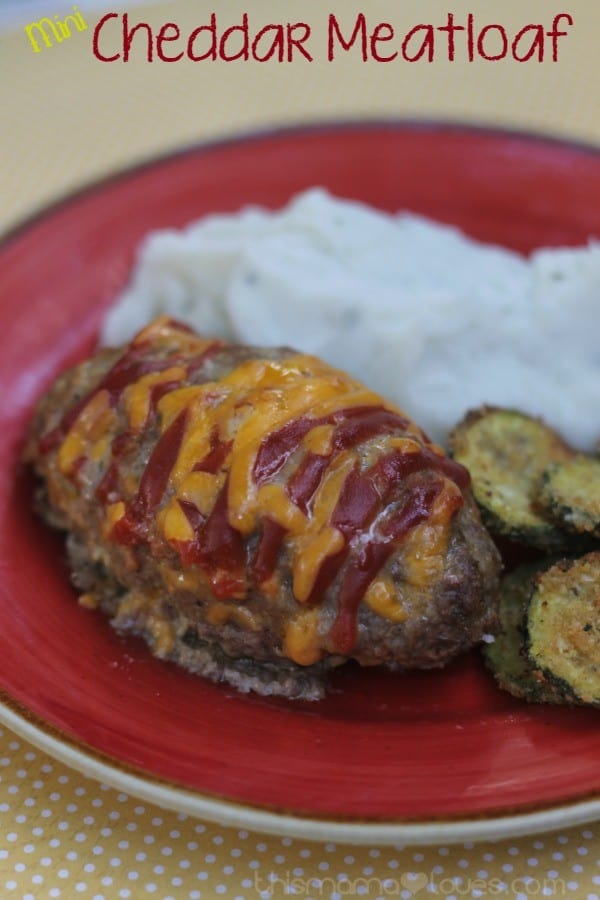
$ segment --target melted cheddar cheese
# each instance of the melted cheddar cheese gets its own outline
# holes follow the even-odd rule
[[[298,613],[286,624],[283,652],[301,665],[311,665],[323,656],[324,637],[319,630],[320,612],[314,601],[324,571],[327,584],[343,582],[346,563],[359,584],[361,553],[374,569],[360,597],[371,611],[395,623],[407,619],[397,587],[384,572],[384,562],[395,543],[403,543],[405,576],[410,584],[427,590],[443,570],[451,520],[463,497],[441,448],[429,443],[402,412],[350,377],[312,356],[292,352],[282,360],[257,358],[243,361],[218,381],[194,382],[190,360],[200,367],[206,354],[223,349],[218,342],[205,340],[168,319],[159,319],[139,334],[120,361],[121,371],[134,373],[125,385],[109,373],[67,428],[57,452],[59,472],[71,478],[81,458],[97,462],[116,457],[112,442],[125,420],[129,434],[140,441],[149,426],[157,432],[156,447],[140,477],[125,470],[104,509],[104,535],[126,543],[141,542],[156,530],[181,556],[185,572],[165,574],[165,583],[211,586],[220,602],[210,605],[209,620],[215,624],[232,620],[244,628],[259,627],[240,602],[252,586],[252,575],[232,571],[238,542],[262,531],[263,568],[256,577],[264,596],[277,598],[278,581],[272,558],[285,546]],[[173,636],[148,613],[147,624],[159,653],[166,653]],[[202,535],[212,527],[211,537],[202,546]],[[424,471],[436,477],[423,480]],[[144,601],[131,597],[131,605]]]

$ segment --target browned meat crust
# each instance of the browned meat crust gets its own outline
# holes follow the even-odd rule
[[[403,414],[322,363],[289,351],[226,346],[200,339],[174,323],[158,321],[123,351],[106,351],[61,376],[40,404],[32,426],[26,454],[43,480],[41,508],[49,523],[70,533],[68,544],[74,582],[88,603],[102,605],[118,628],[145,636],[154,654],[174,660],[188,669],[246,690],[312,699],[323,695],[326,671],[352,657],[364,665],[384,665],[392,669],[437,667],[475,644],[495,626],[499,556],[481,522],[460,468],[446,459]],[[236,489],[240,457],[254,446],[252,473],[265,506],[248,525],[245,495]],[[207,454],[183,470],[182,458],[199,436],[197,417],[214,415]],[[257,409],[264,398],[258,391],[272,390],[262,432],[256,432]],[[220,411],[236,392],[247,399],[225,417]],[[321,390],[320,379],[340,392],[334,403]],[[221,499],[225,505],[220,530],[211,526]],[[178,446],[166,453],[167,438],[180,429]],[[303,385],[314,392],[314,405],[307,408]],[[316,531],[320,503],[328,517]],[[311,464],[318,474],[307,493]],[[365,497],[370,497],[373,514],[364,514]],[[277,381],[265,387],[266,374]],[[278,396],[286,399],[278,413]],[[214,421],[222,431],[215,438]]]

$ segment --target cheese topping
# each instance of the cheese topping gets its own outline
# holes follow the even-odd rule
[[[287,626],[284,639],[283,650],[288,657],[300,665],[311,665],[319,661],[324,655],[322,638],[318,633],[319,617],[319,611],[315,609],[301,611]]]
[[[324,637],[318,636],[319,602],[335,582],[340,593],[338,617],[333,628],[341,652],[348,652],[356,635],[350,620],[362,599],[374,613],[397,623],[407,617],[392,581],[380,574],[386,559],[402,543],[405,549],[403,561],[409,583],[426,589],[441,572],[446,552],[450,521],[461,503],[466,473],[429,442],[402,412],[357,382],[314,357],[291,351],[287,359],[247,359],[218,380],[201,381],[206,359],[224,347],[163,318],[142,331],[65,428],[58,452],[59,471],[71,478],[80,460],[110,461],[99,496],[109,498],[104,510],[106,533],[117,542],[133,545],[155,540],[157,532],[179,554],[185,572],[192,566],[204,572],[215,598],[240,602],[257,583],[265,596],[277,596],[277,561],[285,548],[291,574],[293,596],[304,608],[286,629],[283,652],[305,666],[321,658]],[[140,475],[119,468],[119,455],[144,440],[147,428],[153,429],[153,449]],[[246,540],[258,534],[254,559],[248,557]],[[169,643],[157,626],[155,640],[162,649]]]
[[[407,609],[403,606],[401,597],[398,589],[389,578],[378,578],[371,583],[366,592],[364,598],[365,604],[376,614],[393,622],[398,623],[404,622],[409,616]]]
[[[58,456],[58,467],[62,474],[67,475],[73,474],[77,461],[85,456],[96,461],[106,455],[107,445],[106,435],[115,422],[115,416],[110,407],[108,391],[102,390],[93,395],[79,415],[60,448]]]

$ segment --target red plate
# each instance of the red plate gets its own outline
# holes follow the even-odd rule
[[[100,614],[79,609],[69,584],[60,541],[37,522],[31,511],[32,482],[19,470],[18,455],[32,404],[56,373],[91,350],[101,316],[126,281],[139,240],[151,229],[181,225],[206,213],[232,211],[249,202],[277,208],[300,190],[315,184],[388,210],[407,208],[459,226],[475,237],[525,251],[541,245],[578,244],[600,235],[600,155],[594,150],[520,136],[450,127],[367,124],[281,132],[193,149],[106,182],[58,205],[14,234],[0,251],[3,290],[0,314],[0,460],[0,686],[8,706],[63,743],[84,745],[84,757],[102,756],[106,771],[134,770],[140,783],[164,782],[185,788],[188,796],[225,799],[236,808],[257,811],[257,828],[265,811],[288,811],[300,822],[303,818],[397,825],[456,819],[466,821],[586,803],[588,819],[600,789],[600,734],[597,711],[527,706],[498,691],[475,655],[465,657],[442,672],[400,675],[348,667],[335,677],[332,696],[317,704],[269,701],[211,684],[152,658],[141,641],[120,639]]]

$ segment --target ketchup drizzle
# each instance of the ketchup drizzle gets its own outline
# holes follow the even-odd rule
[[[404,538],[410,530],[425,521],[430,517],[436,499],[442,490],[443,484],[440,479],[432,483],[418,483],[412,487],[400,510],[383,526],[381,535],[376,535],[358,551],[348,565],[341,584],[338,597],[338,612],[330,632],[330,636],[335,647],[340,653],[347,654],[351,652],[355,645],[357,637],[357,612],[361,601],[369,585],[383,566],[393,551],[396,544]]]
[[[443,475],[464,489],[471,483],[466,468],[435,452],[426,443],[413,451],[392,450],[362,472],[359,459],[346,477],[329,523],[343,535],[343,547],[320,564],[307,603],[316,604],[339,576],[338,612],[330,635],[336,650],[350,654],[357,640],[357,612],[367,588],[408,532],[431,516],[433,506],[443,487]],[[331,443],[326,453],[306,451],[284,486],[292,503],[306,516],[310,516],[312,502],[334,457],[379,435],[405,435],[410,423],[405,417],[380,405],[343,408],[320,418],[301,416],[264,438],[258,449],[252,475],[257,488],[275,477],[299,450],[308,432],[319,426],[332,426]],[[177,500],[193,531],[192,541],[172,541],[184,566],[196,564],[206,572],[216,597],[223,599],[245,595],[247,566],[245,538],[229,523],[228,475],[210,513],[205,517],[192,501]],[[125,515],[114,524],[111,537],[122,544],[138,544],[148,541],[153,518],[167,491],[171,474],[177,460],[187,428],[189,411],[185,408],[158,439],[141,477],[136,495],[126,503]],[[188,382],[199,372],[206,361],[226,346],[217,340],[186,363],[176,352],[159,359],[147,359],[150,340],[131,345],[100,381],[98,385],[66,412],[57,426],[39,441],[42,454],[58,447],[92,397],[100,391],[108,391],[110,405],[114,407],[125,389],[143,376],[163,371],[177,364],[185,365]],[[181,385],[181,380],[171,380],[151,388],[149,412],[140,432],[125,431],[111,441],[112,460],[95,492],[99,502],[108,503],[118,495],[120,485],[118,459],[135,449],[137,436],[149,426],[160,398]],[[261,521],[262,530],[249,571],[251,581],[261,584],[273,576],[287,529],[266,515]],[[214,475],[223,470],[233,446],[233,440],[223,441],[216,429],[211,435],[210,450],[192,469]],[[451,513],[464,502],[459,493],[449,498]],[[426,469],[428,474],[420,479],[412,477]],[[390,515],[390,504],[401,504]],[[421,432],[413,436],[421,443]]]

